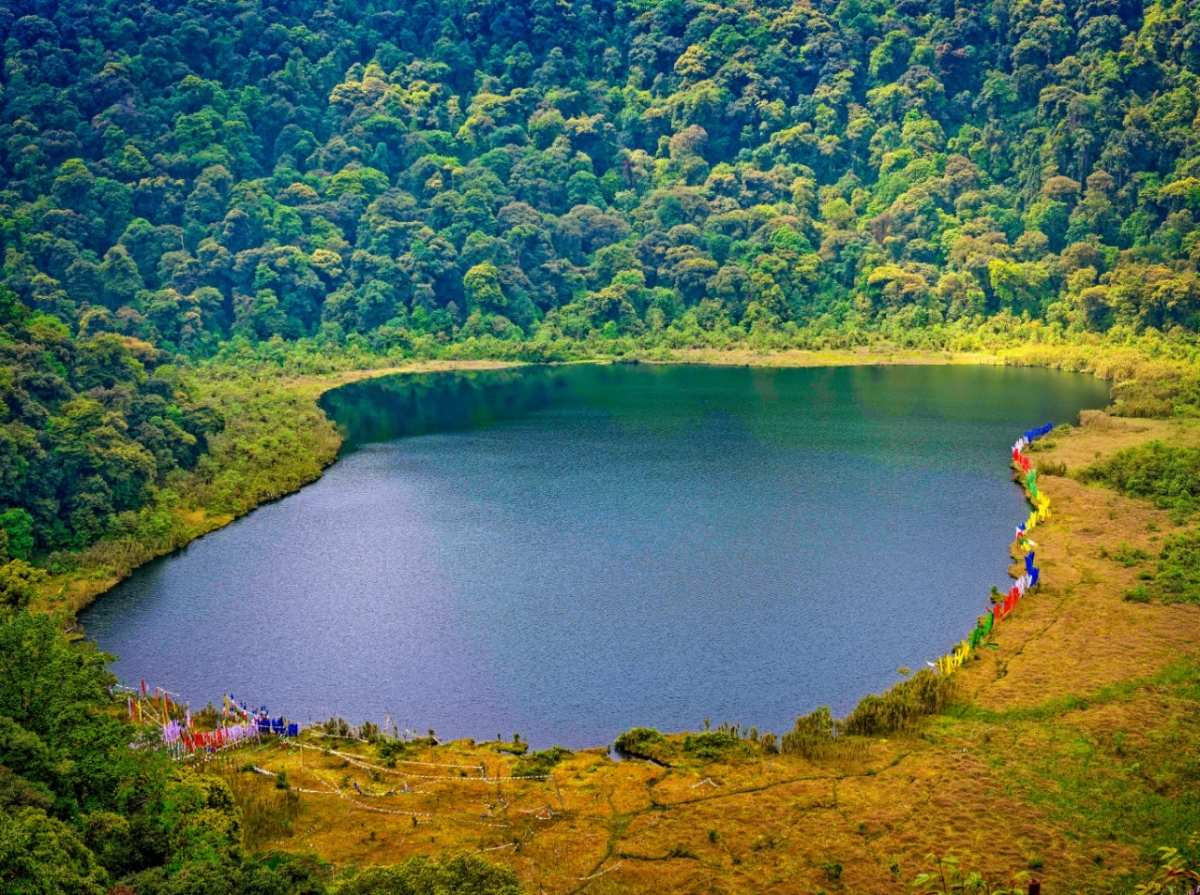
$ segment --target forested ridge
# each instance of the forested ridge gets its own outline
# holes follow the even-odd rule
[[[238,2],[82,3],[12,3],[0,16],[4,37],[3,157],[4,280],[23,302],[87,332],[120,332],[172,350],[204,352],[224,339],[362,335],[376,347],[485,336],[547,340],[672,331],[677,340],[727,325],[768,332],[790,327],[865,326],[883,316],[916,327],[1008,311],[1072,329],[1195,327],[1200,306],[1194,215],[1200,211],[1196,81],[1200,58],[1200,12],[1195,3],[1083,2],[586,2],[566,3]]]
[[[844,345],[870,332],[962,333],[987,320],[1037,320],[1050,332],[1193,332],[1200,322],[1196,68],[1200,67],[1200,13],[1196,4],[1092,0],[1080,3],[652,2],[498,3],[376,2],[67,2],[16,2],[0,9],[4,59],[0,201],[3,283],[34,322],[16,337],[0,453],[0,494],[11,539],[32,518],[38,552],[87,545],[200,453],[220,417],[177,396],[176,363],[274,339],[381,354],[427,355],[453,347],[468,354],[552,358],[609,345],[809,347],[834,332]],[[118,466],[70,461],[55,440],[68,419],[128,454]],[[74,356],[109,358],[110,372],[71,380]]]

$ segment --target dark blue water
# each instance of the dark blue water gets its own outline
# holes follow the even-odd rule
[[[919,667],[943,653],[973,626],[992,584],[1004,584],[1013,528],[1026,514],[1021,493],[1008,477],[1007,450],[1022,430],[1047,421],[1074,421],[1079,409],[1104,406],[1108,389],[1095,379],[1043,370],[978,367],[899,367],[786,370],[692,367],[580,367],[390,378],[346,387],[326,396],[325,407],[348,437],[342,458],[320,481],[142,569],[97,602],[82,618],[89,635],[120,656],[116,673],[181,692],[195,705],[229,692],[305,721],[337,714],[457,737],[520,733],[536,745],[600,745],[633,725],[696,729],[706,717],[783,733],[798,714],[829,703],[837,714],[898,679],[897,666]]]

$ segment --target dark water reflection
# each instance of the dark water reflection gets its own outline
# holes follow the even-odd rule
[[[145,568],[99,601],[83,618],[89,635],[121,656],[116,671],[132,680],[145,678],[201,702],[229,690],[304,720],[334,713],[479,738],[519,731],[535,744],[595,745],[636,724],[678,729],[727,720],[781,732],[819,703],[843,713],[862,695],[894,682],[898,665],[917,667],[945,650],[972,626],[992,584],[1004,582],[1013,524],[1025,515],[1020,491],[1008,480],[1005,451],[1022,429],[1106,404],[1107,388],[1095,379],[1041,370],[998,368],[856,368],[797,370],[689,367],[581,367],[399,377],[347,386],[326,396],[325,407],[347,435],[344,456],[319,482]]]

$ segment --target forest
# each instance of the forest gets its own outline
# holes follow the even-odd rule
[[[0,713],[0,881],[14,893],[101,892],[121,878],[128,892],[324,892],[325,870],[303,863],[243,866],[227,792],[125,749],[130,732],[112,718],[102,656],[72,647],[27,607],[47,575],[70,567],[72,555],[116,534],[166,550],[216,522],[179,529],[177,508],[237,514],[280,488],[254,477],[275,462],[291,488],[315,476],[337,447],[297,448],[291,427],[322,426],[308,410],[255,384],[263,369],[345,368],[377,359],[482,358],[553,360],[644,350],[743,345],[762,350],[859,345],[880,337],[945,348],[981,332],[1104,346],[1167,344],[1195,353],[1200,319],[1200,4],[1195,0],[533,0],[524,4],[494,0],[8,0],[0,9],[0,355]],[[455,873],[507,893],[512,881],[470,864],[380,869],[379,891],[453,891]],[[1156,484],[1130,483],[1119,462],[1095,474],[1122,489],[1191,508],[1194,456],[1171,457]],[[1196,411],[1199,375],[1155,368],[1138,382],[1155,414]],[[30,860],[63,874],[39,882]],[[1197,592],[1192,560],[1181,591]]]
[[[183,369],[216,358],[233,367],[257,345],[315,345],[325,354],[563,358],[629,345],[681,347],[739,342],[777,348],[859,343],[876,333],[938,341],[990,326],[1033,325],[1045,333],[1118,342],[1150,332],[1186,342],[1200,325],[1200,149],[1197,134],[1200,10],[1195,3],[1085,2],[705,2],[447,3],[431,2],[27,2],[3,8],[0,194],[6,415],[0,430],[1,521],[13,558],[87,546],[196,461],[223,422],[213,406],[189,402]]]
[[[560,357],[623,340],[677,347],[745,340],[772,347],[805,346],[829,331],[852,344],[870,331],[945,334],[1002,320],[1031,321],[1054,333],[1131,337],[1149,330],[1182,339],[1200,327],[1200,178],[1197,132],[1200,16],[1194,3],[943,3],[603,2],[506,4],[246,1],[235,3],[12,3],[0,17],[5,59],[0,173],[7,368],[2,446],[4,529],[14,546],[33,538],[39,553],[86,546],[202,452],[221,415],[180,395],[179,368],[259,343],[317,341],[327,353]],[[71,431],[96,433],[85,455],[71,455]]]

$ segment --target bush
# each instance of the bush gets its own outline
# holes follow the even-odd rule
[[[547,750],[535,751],[525,758],[518,761],[512,768],[512,775],[519,777],[541,777],[548,776],[556,765],[564,759],[572,754],[571,750],[558,746],[554,746]]]
[[[442,862],[424,857],[415,857],[393,866],[368,867],[343,880],[332,889],[334,895],[520,895],[520,886],[515,873],[508,868],[495,865],[475,856],[461,856]]]
[[[664,757],[667,751],[668,745],[665,737],[655,729],[640,727],[635,727],[617,737],[614,743],[616,751],[623,757],[640,758],[661,763],[665,763]]]
[[[1157,569],[1148,586],[1149,594],[1165,603],[1200,603],[1200,532],[1193,531],[1168,538],[1161,551]]]
[[[1124,598],[1127,602],[1140,603],[1147,603],[1151,602],[1151,598],[1149,590],[1145,584],[1141,584],[1125,592]]]
[[[1116,550],[1110,556],[1114,561],[1127,568],[1133,567],[1150,558],[1150,554],[1143,549],[1131,547],[1127,542],[1122,542]]]
[[[807,715],[798,717],[793,730],[782,737],[781,751],[786,754],[796,754],[810,760],[824,756],[832,744],[835,731],[835,726],[829,707],[822,706]]]
[[[716,730],[686,735],[683,742],[683,751],[706,760],[716,760],[726,755],[732,750],[742,745],[740,739],[727,730]]]
[[[910,729],[923,717],[942,711],[951,701],[954,691],[953,679],[924,668],[908,680],[900,682],[882,695],[869,695],[862,700],[840,726],[845,733],[861,735],[882,735]]]
[[[1155,441],[1146,444],[1121,450],[1108,460],[1088,467],[1080,472],[1079,477],[1083,482],[1104,484],[1128,496],[1150,499],[1161,508],[1190,513],[1200,501],[1200,448],[1175,447]]]

